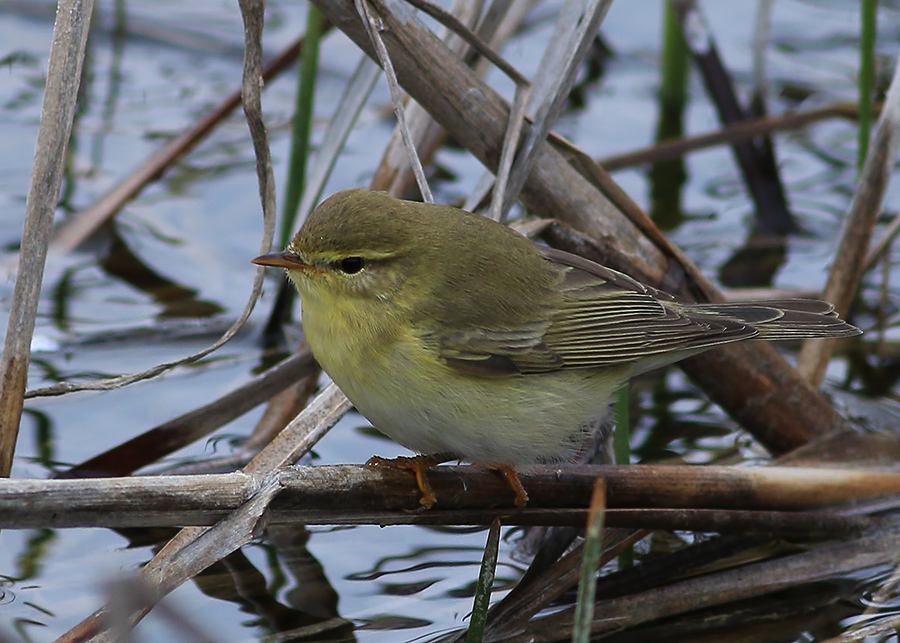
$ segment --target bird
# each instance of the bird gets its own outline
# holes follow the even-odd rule
[[[284,251],[255,257],[253,264],[283,268],[301,295],[303,331],[315,358],[357,409],[377,429],[419,456],[389,460],[375,457],[368,464],[392,464],[415,472],[423,508],[437,502],[424,470],[447,459],[483,463],[506,474],[520,507],[529,499],[516,471],[517,464],[564,461],[580,444],[589,425],[607,414],[612,395],[633,376],[725,344],[747,340],[792,340],[815,337],[839,338],[861,334],[858,328],[840,319],[830,303],[805,298],[758,302],[694,303],[645,285],[627,275],[577,255],[536,244],[505,225],[455,207],[400,200],[381,192],[357,189],[334,193],[312,212]]]

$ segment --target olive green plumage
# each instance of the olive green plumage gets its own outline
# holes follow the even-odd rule
[[[706,304],[687,303],[581,257],[535,244],[503,225],[451,207],[401,201],[380,193],[354,189],[333,195],[312,213],[285,252],[260,258],[260,263],[285,267],[302,296],[304,326],[310,346],[326,371],[376,427],[405,446],[424,453],[449,452],[463,459],[508,463],[560,458],[577,440],[582,426],[604,414],[613,391],[635,374],[723,344],[755,338],[768,340],[852,336],[860,331],[839,319],[829,303],[807,300]]]

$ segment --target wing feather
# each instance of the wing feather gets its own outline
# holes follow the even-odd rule
[[[858,330],[839,319],[829,303],[810,300],[785,300],[755,303],[695,304],[646,286],[628,276],[578,256],[550,248],[540,247],[542,255],[561,275],[554,293],[542,292],[533,306],[533,316],[515,328],[469,328],[446,334],[439,342],[440,353],[448,365],[461,371],[487,377],[505,377],[517,374],[539,373],[568,368],[591,368],[632,363],[636,372],[673,362],[711,347],[754,337],[765,339],[786,339],[815,336],[843,337],[858,334]]]

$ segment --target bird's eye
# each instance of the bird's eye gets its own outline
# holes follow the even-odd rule
[[[349,275],[355,274],[361,271],[364,266],[364,261],[362,257],[356,256],[352,256],[344,259],[339,262],[339,267],[342,272]]]

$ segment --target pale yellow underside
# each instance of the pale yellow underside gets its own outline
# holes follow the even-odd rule
[[[626,368],[569,369],[548,373],[495,378],[472,376],[448,367],[433,354],[425,350],[415,330],[376,314],[367,316],[354,301],[352,310],[342,310],[342,303],[350,305],[346,300],[330,299],[327,305],[307,290],[303,299],[304,327],[309,344],[323,368],[373,426],[407,448],[423,454],[450,452],[463,460],[514,464],[563,459],[580,443],[584,425],[605,415],[614,389],[627,378]],[[360,319],[367,319],[364,328],[357,324]]]

